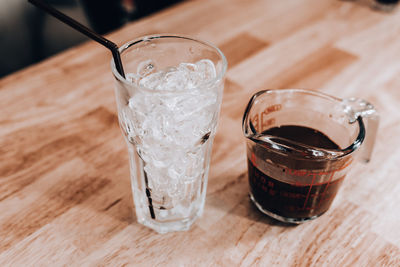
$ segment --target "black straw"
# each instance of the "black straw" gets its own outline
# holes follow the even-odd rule
[[[112,54],[116,68],[120,75],[125,79],[125,76],[120,55],[118,48],[116,44],[100,35],[66,15],[49,5],[45,2],[40,0],[27,0],[31,3],[50,14],[73,28],[78,31],[92,39],[101,44],[110,50]]]
[[[92,39],[109,49],[112,53],[115,65],[117,70],[122,77],[125,78],[125,76],[119,51],[117,45],[111,41],[98,34],[66,15],[49,5],[43,1],[39,0],[27,0],[31,3],[47,12],[58,19]],[[148,199],[149,205],[149,209],[152,219],[156,219],[155,215],[150,191],[148,184],[147,174],[145,172],[145,178],[146,194]]]

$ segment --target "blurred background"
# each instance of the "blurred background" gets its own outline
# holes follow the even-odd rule
[[[35,7],[26,0],[0,0],[0,78],[6,75],[49,57],[61,51],[85,41],[89,39]],[[99,33],[105,34],[118,28],[130,21],[136,20],[182,1],[183,0],[47,0],[47,2],[62,12],[70,16]]]

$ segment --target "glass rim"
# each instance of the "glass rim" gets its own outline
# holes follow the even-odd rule
[[[332,96],[318,91],[302,89],[267,89],[256,92],[251,98],[245,110],[242,121],[242,130],[245,137],[255,142],[257,141],[251,138],[250,131],[254,134],[259,134],[255,129],[251,129],[249,117],[248,115],[252,107],[255,103],[258,97],[264,94],[281,93],[281,94],[292,93],[300,93],[307,94],[313,96],[327,99],[338,103],[342,103],[343,99]],[[328,149],[313,147],[312,152],[316,151],[322,152],[322,155],[315,155],[313,152],[314,156],[306,159],[309,160],[332,160],[341,158],[349,155],[360,147],[364,140],[366,136],[366,132],[364,123],[361,116],[358,116],[354,122],[348,122],[351,123],[358,122],[358,133],[354,141],[348,146],[342,149]],[[288,147],[279,143],[277,143],[270,139],[266,139],[265,142],[271,145],[271,149],[282,151],[287,151]],[[299,145],[296,142],[284,139],[295,145]],[[301,145],[306,148],[309,146]]]
[[[140,37],[134,39],[125,43],[118,50],[122,56],[123,52],[132,46],[149,40],[167,38],[171,39],[175,38],[178,39],[182,39],[195,42],[209,47],[215,50],[220,57],[222,61],[222,68],[220,72],[212,79],[201,85],[203,87],[207,87],[217,83],[224,78],[227,68],[228,63],[226,57],[218,47],[211,43],[206,41],[200,40],[190,36],[181,34],[171,34],[153,34]],[[134,85],[121,75],[116,68],[115,63],[113,59],[111,59],[111,69],[114,76],[117,80],[128,86]],[[153,92],[160,92],[164,93],[171,92],[180,92],[183,90],[161,90],[153,89],[139,85],[136,86],[143,90]],[[199,88],[195,87],[194,90]]]

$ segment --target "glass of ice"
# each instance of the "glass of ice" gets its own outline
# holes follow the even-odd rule
[[[115,91],[118,110],[119,123],[127,142],[130,160],[131,183],[138,222],[160,233],[188,230],[193,223],[202,213],[204,207],[211,151],[218,120],[224,84],[224,77],[227,67],[226,59],[220,50],[211,44],[188,37],[168,34],[147,36],[130,41],[120,48],[121,56],[126,75],[125,80],[117,71],[112,60],[111,65],[116,82]]]

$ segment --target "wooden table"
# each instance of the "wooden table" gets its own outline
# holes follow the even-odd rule
[[[150,17],[129,25],[108,36],[119,44],[141,35],[162,32],[189,34],[215,43],[226,54],[229,64],[218,133],[214,144],[205,212],[190,231],[160,235],[136,223],[130,186],[127,152],[117,121],[109,52],[93,42],[88,42],[0,80],[0,266],[157,266],[254,266],[400,266],[400,179],[400,10],[388,14],[372,10],[362,2],[327,0],[276,1],[254,0],[197,0],[183,3]],[[331,209],[319,219],[294,227],[285,226],[259,213],[249,201],[244,141],[241,130],[241,119],[244,107],[252,93],[264,88],[313,88],[342,98],[356,96],[374,103],[381,116],[380,130],[372,161],[368,164],[357,164],[348,175]]]

